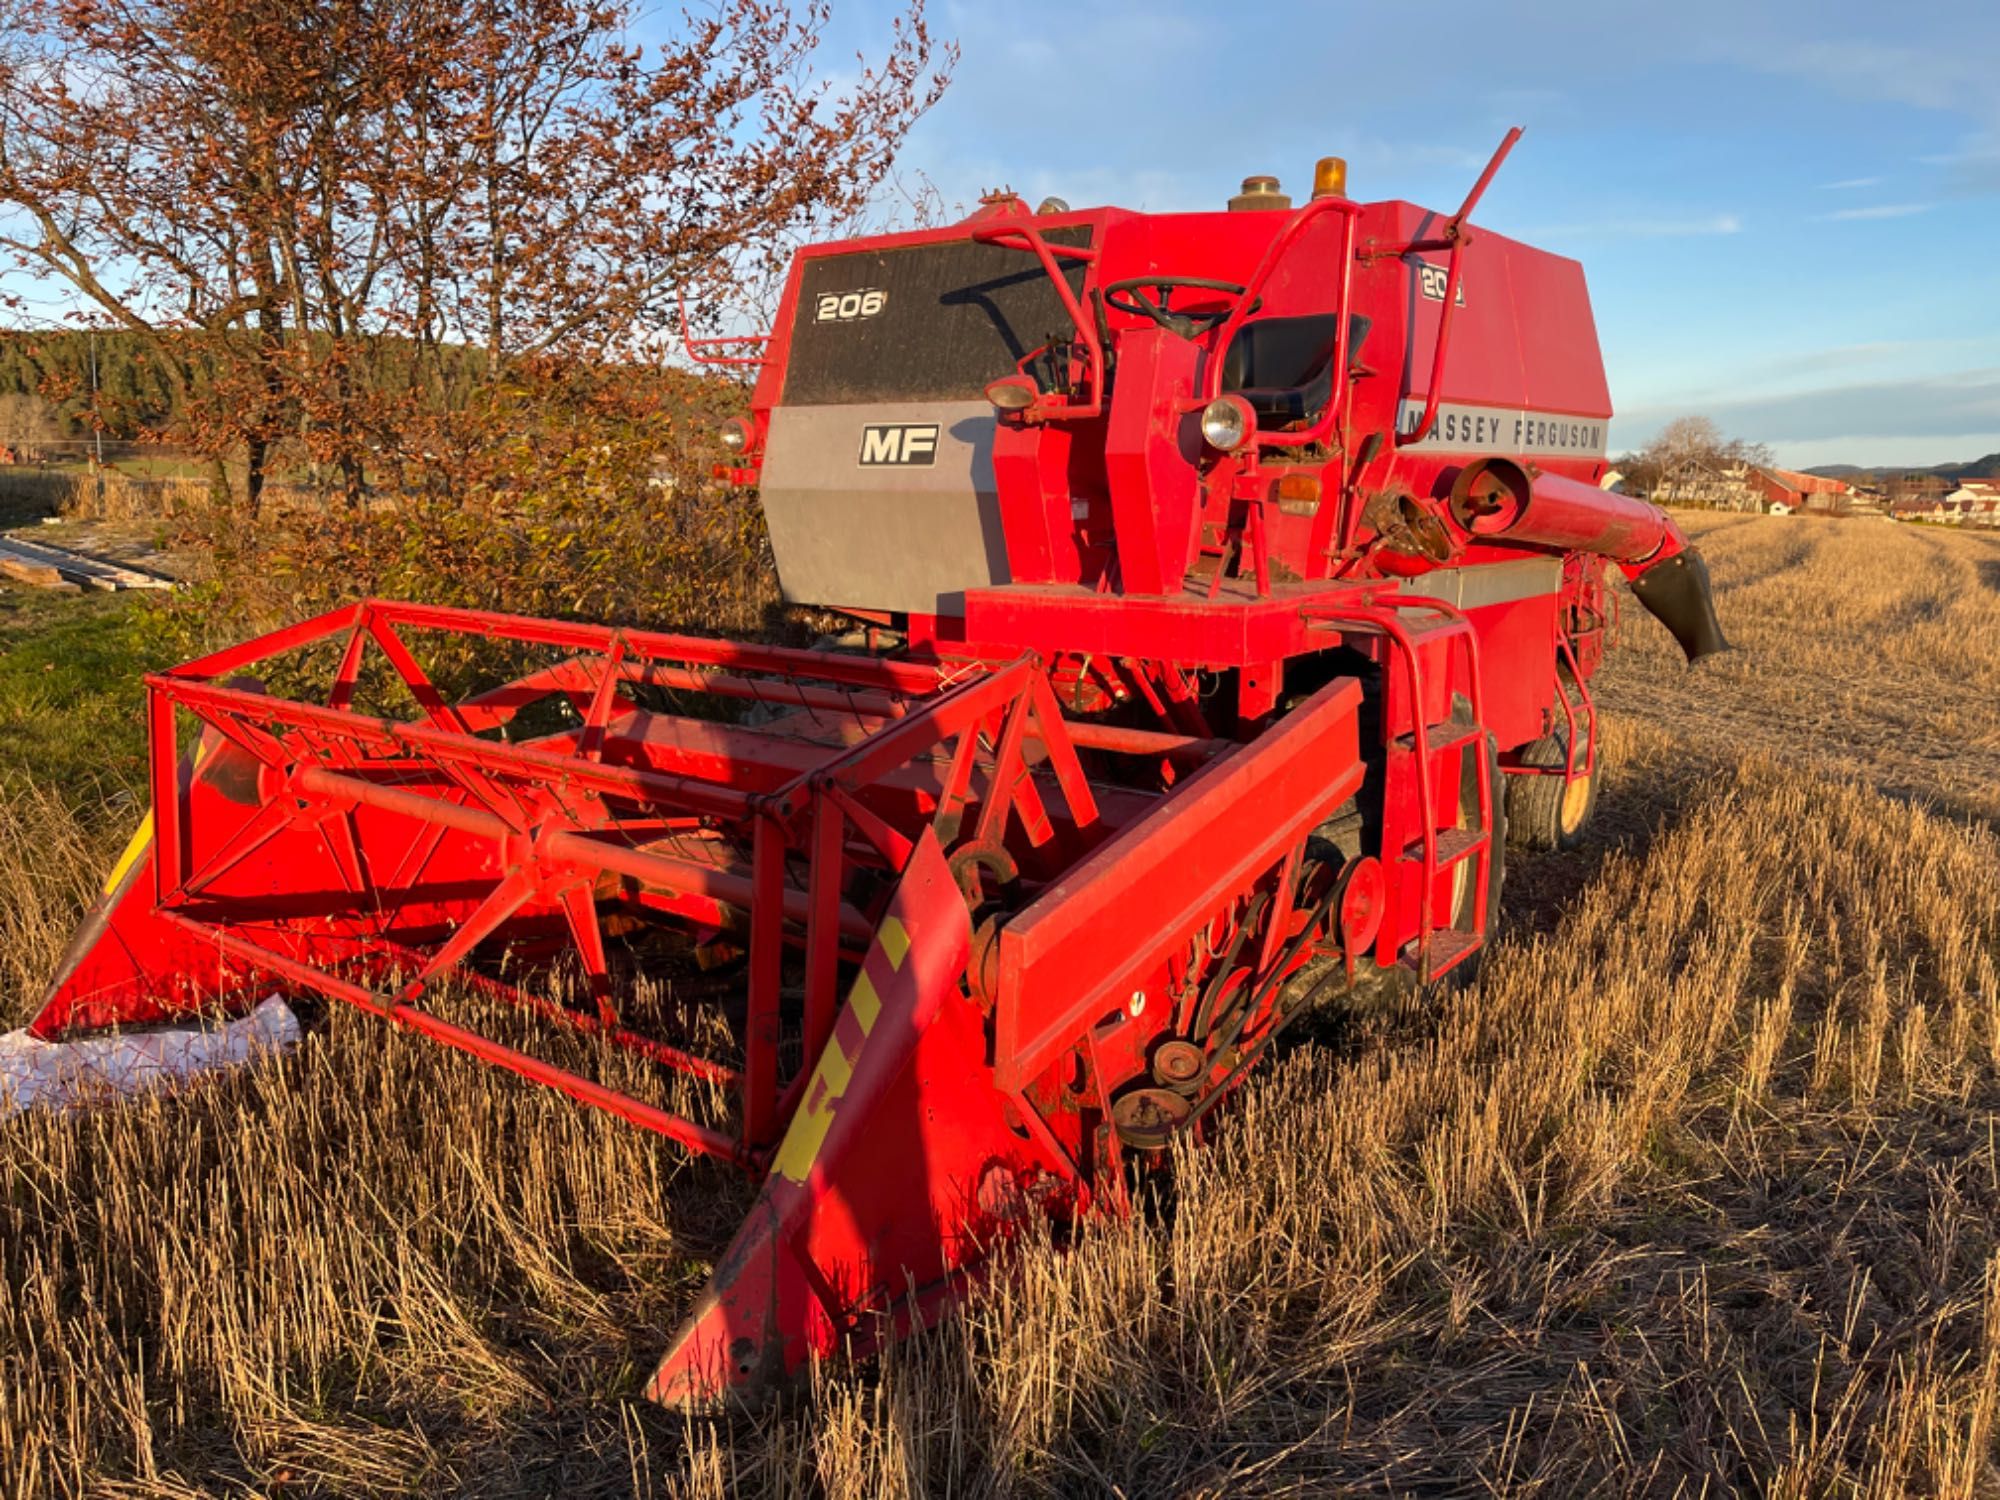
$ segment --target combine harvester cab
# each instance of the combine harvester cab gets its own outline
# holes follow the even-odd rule
[[[1597,770],[1590,681],[1604,649],[1609,559],[1694,658],[1723,647],[1699,558],[1663,512],[1600,489],[1609,406],[1580,268],[1469,226],[1512,134],[1456,216],[1351,200],[1331,159],[1300,209],[1255,178],[1226,213],[1147,216],[991,199],[964,225],[802,251],[756,369],[750,416],[724,430],[734,481],[759,484],[787,596],[853,614],[869,651],[806,651],[375,600],[148,678],[153,812],[65,957],[32,1032],[44,1040],[246,1009],[274,988],[340,1000],[742,1169],[759,1183],[753,1207],[648,1388],[659,1401],[702,1406],[931,1319],[1023,1223],[1124,1205],[1129,1165],[1205,1124],[1291,1020],[1321,998],[1398,972],[1425,983],[1468,964],[1492,933],[1507,808],[1534,842],[1574,838]],[[687,1081],[670,1109],[479,1030],[498,1007],[517,1007]]]

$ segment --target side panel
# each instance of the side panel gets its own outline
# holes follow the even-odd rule
[[[1539,737],[1547,727],[1547,715],[1555,701],[1555,636],[1557,625],[1557,595],[1551,594],[1466,610],[1479,640],[1485,720],[1503,753]]]
[[[961,614],[964,590],[1006,583],[1009,578],[993,465],[995,421],[991,405],[982,400],[780,407],[771,414],[760,493],[785,597],[796,602],[937,614]]]
[[[995,1083],[1002,1090],[1023,1089],[1106,1012],[1126,1005],[1134,975],[1144,975],[1209,921],[1219,904],[1298,841],[1357,789],[1363,776],[1357,722],[1362,687],[1351,678],[1327,685],[1266,735],[1195,773],[1149,815],[1111,840],[1057,882],[1001,931],[995,1023]]]
[[[1555,636],[1563,563],[1556,557],[1527,557],[1436,571],[1405,581],[1403,594],[1438,599],[1466,613],[1479,638],[1484,716],[1502,751],[1516,748],[1544,733],[1546,713],[1554,704]]]
[[[1406,460],[1487,452],[1531,456],[1574,476],[1593,481],[1603,466],[1611,404],[1582,267],[1572,260],[1532,248],[1479,228],[1463,254],[1461,293],[1453,318],[1438,419],[1425,440],[1399,450]],[[1370,361],[1392,377],[1387,382],[1363,381],[1357,391],[1358,414],[1368,422],[1390,418],[1400,432],[1412,429],[1421,417],[1442,315],[1447,251],[1426,249],[1378,263],[1357,280],[1358,309],[1375,321],[1369,344]],[[1396,242],[1438,233],[1444,217],[1407,202],[1370,205],[1366,222],[1369,234]]]

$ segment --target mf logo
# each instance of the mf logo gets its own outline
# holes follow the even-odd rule
[[[938,423],[918,423],[914,424],[884,423],[863,426],[859,458],[859,466],[933,466],[935,461],[940,428]]]
[[[1448,268],[1421,261],[1417,264],[1421,295],[1426,299],[1440,302],[1444,301],[1448,280]],[[1461,307],[1465,305],[1465,291],[1462,279],[1455,296],[1455,305]]]

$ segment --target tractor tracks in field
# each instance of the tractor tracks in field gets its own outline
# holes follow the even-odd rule
[[[2000,662],[2000,540],[1924,532],[1879,521],[1752,520],[1708,532],[1726,537],[1713,556],[1724,625],[1740,648],[1689,669],[1649,637],[1629,638],[1629,650],[1614,652],[1594,688],[1606,715],[1658,728],[1701,758],[1762,753],[1926,807],[1960,822],[1991,826],[2000,820],[2000,697],[1994,681]]]
[[[1726,571],[1732,560],[1727,553],[1722,554],[1722,564],[1718,567],[1718,558],[1703,550],[1712,571],[1723,574],[1715,579],[1715,590],[1719,598],[1747,592],[1765,583],[1805,566],[1822,544],[1824,539],[1809,531],[1787,539],[1780,554],[1774,560],[1748,559],[1749,572],[1736,576]],[[1696,541],[1698,546],[1708,537],[1737,530],[1734,526],[1715,528]],[[1813,525],[1794,520],[1786,524]],[[1747,520],[1753,523],[1761,518],[1752,517]]]
[[[1986,555],[1971,559],[1971,566],[1974,577],[1983,590],[2000,595],[2000,538],[1975,537],[1967,536],[1964,541]]]

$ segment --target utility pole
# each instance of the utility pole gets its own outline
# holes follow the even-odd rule
[[[94,463],[96,496],[100,517],[105,514],[105,482],[102,447],[102,427],[98,406],[98,371],[95,332],[93,328],[88,335],[91,387],[91,407],[94,447]]]

